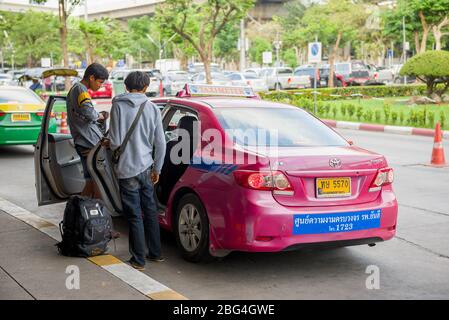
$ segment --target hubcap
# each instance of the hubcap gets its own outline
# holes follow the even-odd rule
[[[201,234],[202,228],[201,222],[200,215],[196,207],[190,204],[186,204],[181,210],[178,220],[178,232],[181,243],[184,248],[185,249],[190,252],[196,250],[201,240]]]

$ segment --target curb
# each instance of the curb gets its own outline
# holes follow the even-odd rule
[[[344,129],[359,130],[377,132],[382,132],[395,134],[408,135],[414,135],[431,137],[435,137],[435,130],[431,129],[408,127],[381,125],[361,123],[342,121],[338,121],[332,120],[322,119],[323,122],[329,126],[335,128]],[[449,131],[442,131],[443,135],[443,139],[449,140]]]
[[[187,300],[187,298],[169,288],[148,276],[148,275],[133,268],[119,259],[111,255],[103,255],[99,256],[87,258],[86,259],[100,267],[126,283],[147,297],[152,300]],[[59,227],[35,214],[32,213],[0,197],[0,209],[8,214],[21,221],[46,234],[58,242],[61,241]]]

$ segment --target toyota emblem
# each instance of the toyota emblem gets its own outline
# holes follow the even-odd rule
[[[330,158],[329,164],[331,168],[340,168],[342,164],[340,159],[336,158],[332,158],[331,160]]]

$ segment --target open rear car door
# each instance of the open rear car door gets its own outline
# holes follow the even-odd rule
[[[35,182],[37,198],[39,206],[62,202],[66,201],[71,195],[78,194],[83,190],[85,183],[81,161],[74,147],[72,136],[70,134],[52,133],[48,133],[50,119],[52,115],[52,110],[55,102],[60,101],[66,102],[66,97],[56,96],[50,96],[47,102],[45,112],[42,121],[41,130],[36,145],[34,157],[35,169]]]

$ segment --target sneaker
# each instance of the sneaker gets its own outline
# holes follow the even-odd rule
[[[161,256],[157,257],[153,257],[147,256],[147,259],[153,262],[164,262],[165,260],[165,258]]]
[[[145,270],[145,266],[143,266],[131,260],[130,260],[128,261],[127,261],[133,268],[139,271],[143,271]]]

